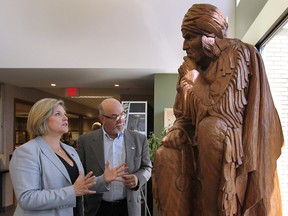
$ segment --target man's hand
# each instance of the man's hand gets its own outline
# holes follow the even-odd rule
[[[127,187],[133,189],[131,188],[135,188],[138,184],[138,179],[136,175],[132,174],[127,174],[129,175],[124,175],[123,178],[125,180],[124,182]]]
[[[111,161],[107,160],[105,166],[104,175],[104,179],[107,185],[113,181],[118,181],[123,182],[123,179],[118,177],[121,177],[126,174],[127,174],[126,169],[127,171],[128,167],[126,167],[126,163],[124,163],[124,162],[118,165],[117,167],[113,168],[110,167],[110,162]]]

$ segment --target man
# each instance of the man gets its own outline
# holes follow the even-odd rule
[[[91,129],[94,130],[100,129],[101,127],[101,123],[99,122],[94,122],[92,125]]]
[[[128,174],[123,176],[123,182],[112,182],[110,186],[110,191],[103,193],[97,193],[92,196],[84,196],[85,215],[90,216],[141,216],[141,198],[140,191],[142,187],[150,178],[152,166],[150,159],[147,140],[145,136],[137,132],[124,129],[126,116],[120,101],[110,98],[104,100],[99,106],[99,118],[102,123],[102,129],[93,131],[80,136],[79,141],[78,152],[85,170],[93,171],[93,174],[97,176],[103,173],[105,166],[105,161],[110,161],[111,167],[114,167],[123,162],[126,162]]]
[[[153,177],[154,195],[162,216],[169,215],[242,216],[254,216],[262,215],[277,216],[281,215],[281,200],[276,165],[276,160],[280,156],[283,139],[281,124],[276,110],[273,101],[261,56],[255,48],[236,39],[230,39],[226,37],[228,24],[221,12],[215,6],[208,4],[194,4],[188,11],[184,17],[181,30],[184,40],[183,49],[188,53],[179,69],[179,81],[177,85],[177,94],[174,105],[175,123],[163,139],[163,145],[156,153]],[[169,192],[176,196],[168,196],[167,191],[169,186]]]

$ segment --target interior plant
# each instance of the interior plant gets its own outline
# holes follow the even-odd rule
[[[163,129],[160,135],[160,136],[155,135],[154,132],[150,132],[149,137],[148,135],[149,152],[152,163],[154,162],[154,159],[156,151],[160,146],[162,142],[163,137],[165,136],[167,132],[166,129]]]

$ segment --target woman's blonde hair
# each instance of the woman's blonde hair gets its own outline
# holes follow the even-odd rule
[[[43,135],[48,134],[49,130],[47,122],[48,118],[52,115],[54,107],[58,106],[56,105],[61,105],[65,110],[64,101],[52,98],[45,98],[36,102],[32,107],[28,115],[27,124],[27,129],[31,136],[34,137]]]

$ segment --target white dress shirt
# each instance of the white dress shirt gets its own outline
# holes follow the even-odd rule
[[[108,159],[110,162],[110,166],[114,168],[115,167],[120,164],[120,163],[125,162],[126,157],[125,150],[124,135],[123,131],[119,133],[115,139],[110,138],[108,134],[105,131],[103,127],[104,139],[104,153],[105,163]],[[126,190],[126,186],[121,182],[113,181],[110,187],[110,191],[103,193],[103,195],[102,199],[109,202],[119,200],[126,198],[127,195]]]

